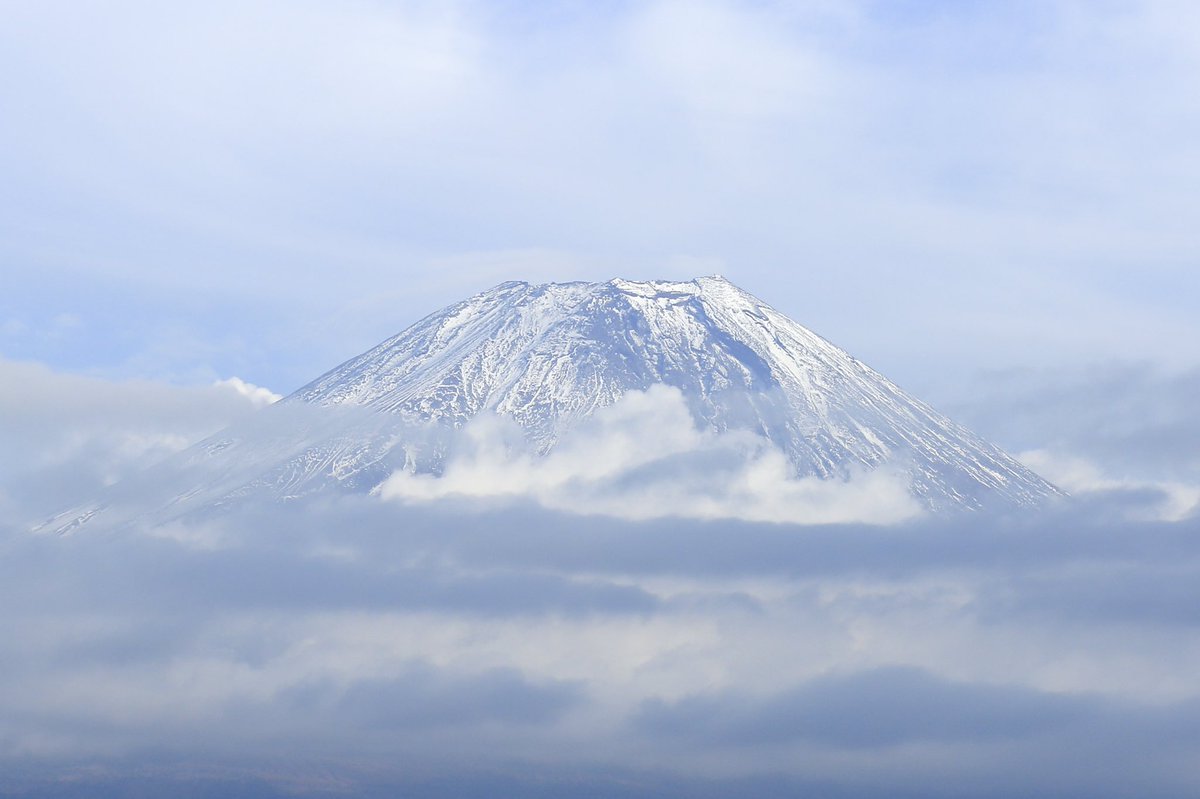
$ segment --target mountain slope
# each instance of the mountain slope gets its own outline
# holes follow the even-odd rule
[[[1021,505],[1035,504],[1057,490],[993,446],[928,407],[840,349],[718,276],[683,282],[611,282],[533,285],[513,281],[444,309],[300,389],[287,400],[324,406],[357,405],[387,412],[416,423],[437,422],[457,426],[487,410],[513,418],[542,453],[595,409],[614,403],[626,392],[661,383],[680,388],[698,422],[715,430],[750,429],[764,435],[789,456],[799,476],[840,477],[852,469],[897,461],[911,472],[914,493],[930,508],[975,507],[997,499]]]
[[[457,430],[476,417],[493,413],[517,422],[534,452],[545,454],[585,419],[629,393],[662,384],[678,388],[699,428],[715,431],[752,431],[785,453],[796,476],[837,479],[887,464],[908,473],[912,493],[928,510],[1034,506],[1060,492],[996,448],[912,397],[853,357],[722,278],[707,277],[685,282],[506,283],[437,312],[376,347],[330,371],[242,425],[228,429],[112,489],[104,499],[53,519],[44,526],[64,532],[91,521],[100,512],[110,525],[135,518],[150,525],[203,516],[248,499],[285,500],[329,490],[371,491],[396,471],[439,473]]]

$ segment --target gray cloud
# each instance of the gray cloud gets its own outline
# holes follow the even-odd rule
[[[791,690],[761,698],[733,695],[688,697],[671,703],[653,699],[643,705],[633,723],[642,734],[676,736],[707,742],[747,747],[805,739],[830,747],[855,749],[898,745],[912,741],[969,742],[994,739],[1021,738],[1090,720],[1097,712],[1088,698],[1052,695],[1008,686],[957,684],[911,668],[887,668],[851,674],[822,677]]]
[[[509,669],[493,669],[468,678],[452,678],[424,664],[417,664],[397,675],[383,679],[361,680],[344,689],[327,683],[300,685],[288,690],[281,699],[305,716],[324,709],[331,712],[332,719],[352,728],[370,730],[413,729],[421,732],[448,727],[485,723],[509,725],[542,725],[555,721],[567,710],[581,700],[579,686],[566,683],[533,685],[517,671]]]
[[[1087,457],[1119,477],[1135,476],[1147,479],[1200,478],[1200,421],[1194,411],[1195,398],[1200,395],[1200,370],[1168,371],[1147,362],[1133,363],[1096,363],[1089,366],[1048,370],[1020,369],[981,374],[946,391],[945,409],[970,427],[1001,442],[1014,451],[1045,449]]]
[[[1181,549],[1179,557],[1132,564],[1127,561],[1076,563],[1073,567],[1053,574],[1042,572],[1018,577],[981,593],[977,606],[982,618],[995,620],[1046,615],[1080,623],[1123,624],[1140,627],[1152,625],[1200,627],[1200,589],[1196,586],[1200,568],[1195,553]]]
[[[1191,795],[1200,743],[1196,719],[1200,516],[1155,519],[1163,492],[1130,465],[1134,480],[1029,514],[944,516],[896,523],[803,525],[670,515],[633,520],[546,507],[531,496],[444,496],[409,505],[365,494],[322,494],[284,501],[252,499],[164,524],[82,527],[68,537],[29,534],[24,517],[37,504],[79,489],[60,485],[41,498],[22,495],[54,463],[89,474],[129,475],[151,455],[144,449],[120,457],[124,431],[191,438],[229,414],[244,432],[260,425],[239,393],[77,379],[15,366],[0,435],[21,445],[25,458],[5,463],[8,505],[0,517],[0,775],[0,794],[55,796],[145,793],[276,796],[284,793],[443,796],[594,794],[600,796],[1060,796]],[[126,478],[111,495],[131,505],[172,495],[170,468],[158,465]],[[1080,391],[1031,425],[1034,437],[1077,402],[1080,414],[1104,419],[1107,393]],[[669,488],[686,471],[649,462],[638,477]],[[261,435],[285,448],[292,430],[282,423]],[[1083,427],[1062,444],[1092,457]],[[1186,425],[1181,405],[1165,403],[1160,419]],[[76,430],[90,446],[61,449]],[[1126,435],[1139,431],[1131,399]]]
[[[106,487],[129,477],[152,463],[234,422],[250,418],[257,401],[232,385],[182,388],[151,381],[114,381],[55,372],[42,365],[0,359],[0,508],[10,519],[28,521],[57,511],[83,497],[94,496]]]
[[[9,610],[0,624],[6,683],[0,694],[0,761],[14,765],[34,795],[57,795],[45,775],[102,762],[83,783],[119,793],[150,785],[255,786],[248,795],[271,795],[298,780],[316,791],[324,778],[364,795],[391,789],[443,797],[504,789],[519,797],[583,785],[600,795],[661,796],[827,789],[834,795],[874,797],[885,783],[903,795],[1119,795],[1137,785],[1154,785],[1155,795],[1182,796],[1198,739],[1193,678],[1200,626],[1189,610],[1200,575],[1195,522],[1128,522],[1086,505],[1026,518],[962,517],[895,527],[786,525],[676,519],[633,522],[550,512],[533,506],[491,508],[447,502],[412,508],[354,497],[245,508],[218,521],[208,544],[136,530],[59,538],[8,530],[0,563],[0,599]],[[1089,777],[1088,758],[1101,758],[1105,767]]]

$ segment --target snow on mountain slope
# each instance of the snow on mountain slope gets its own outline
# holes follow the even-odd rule
[[[486,410],[515,419],[541,453],[551,450],[559,438],[600,407],[611,405],[627,392],[662,384],[680,388],[698,423],[717,431],[747,429],[760,433],[789,455],[798,476],[843,477],[852,469],[899,462],[909,470],[914,494],[929,508],[976,507],[995,500],[1030,506],[1058,491],[996,448],[914,398],[848,354],[719,276],[683,282],[636,282],[618,279],[603,283],[530,284],[512,281],[444,309],[300,389],[287,400],[324,406],[355,405],[386,411],[417,424],[433,421],[457,427]]]
[[[244,424],[226,430],[113,489],[105,499],[62,515],[43,526],[65,532],[104,516],[109,525],[134,518],[153,525],[201,516],[249,499],[285,500],[329,490],[372,491],[396,472],[439,474],[453,454],[456,431],[479,417],[509,419],[523,432],[527,448],[545,456],[566,436],[627,395],[663,386],[677,390],[697,428],[711,434],[754,435],[783,452],[794,478],[836,481],[883,467],[906,475],[912,494],[926,510],[1036,505],[1060,492],[1004,453],[925,405],[843,351],[719,276],[683,282],[505,283],[431,315],[378,346],[332,370]]]

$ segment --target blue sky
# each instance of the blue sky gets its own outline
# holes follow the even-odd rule
[[[207,3],[7,3],[0,39],[0,177],[7,187],[0,205],[0,354],[69,371],[197,384],[235,375],[284,393],[448,302],[511,278],[554,280],[723,274],[908,386],[932,386],[946,374],[1025,366],[1143,360],[1178,369],[1200,362],[1198,254],[1191,209],[1200,172],[1200,13],[1187,2],[814,2],[790,3]]]

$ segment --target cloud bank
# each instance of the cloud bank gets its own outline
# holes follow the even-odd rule
[[[246,503],[218,516],[151,529],[81,530],[70,538],[28,534],[19,514],[0,514],[0,634],[0,795],[54,797],[158,793],[206,796],[644,796],[1047,797],[1192,796],[1197,783],[1200,641],[1200,519],[1194,513],[1167,522],[1148,512],[1163,500],[1155,489],[1100,491],[1033,516],[916,518],[890,524],[797,524],[732,512],[748,497],[769,504],[812,499],[769,471],[755,489],[729,489],[692,514],[686,504],[704,497],[703,464],[739,455],[729,476],[759,474],[764,454],[738,438],[710,437],[671,422],[681,410],[670,392],[649,392],[595,420],[593,445],[538,463],[498,447],[504,430],[480,430],[441,486],[418,479],[399,502],[364,494]],[[10,508],[36,502],[13,488],[32,484],[61,441],[39,413],[58,430],[130,429],[134,418],[188,435],[218,421],[213,403],[223,397],[232,416],[252,413],[252,402],[225,387],[191,391],[74,378],[10,363],[0,435],[24,445],[22,461],[6,463]],[[72,467],[91,475],[124,445],[102,438],[94,447],[70,450]],[[643,510],[653,490],[666,491],[669,516]]]
[[[1170,798],[1191,793],[1200,739],[1194,678],[1199,650],[1197,521],[1113,523],[1105,506],[1007,522],[978,518],[885,526],[814,526],[680,518],[633,521],[515,506],[491,510],[449,499],[409,506],[363,497],[246,507],[220,521],[202,549],[184,538],[128,533],[54,538],[7,531],[0,566],[0,652],[7,666],[0,698],[0,794],[70,796],[62,775],[89,791],[122,793],[121,785],[258,796],[305,793],[535,796],[577,789],[608,796],[780,795],[824,788],[844,796],[1122,796],[1139,790]]]
[[[1200,503],[1200,430],[1193,407],[1200,388],[1200,370],[1164,370],[1145,361],[1065,367],[1048,370],[1025,369],[986,373],[965,384],[955,387],[945,404],[951,414],[979,432],[1004,442],[1032,469],[1074,494],[1118,492],[1158,495],[1159,501],[1140,511],[1167,520],[1194,515]]]
[[[273,393],[235,378],[207,387],[176,387],[153,381],[115,381],[55,372],[43,365],[0,359],[0,512],[10,520],[28,521],[63,510],[74,503],[95,497],[105,487],[114,485],[159,460],[235,422],[246,420]]]

